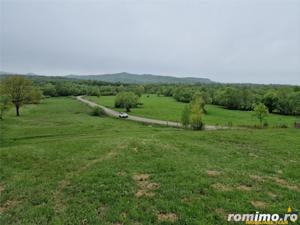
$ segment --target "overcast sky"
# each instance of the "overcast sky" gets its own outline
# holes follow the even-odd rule
[[[24,73],[32,72],[40,74],[54,75],[75,74],[95,74],[121,72],[148,73],[164,75],[206,77],[216,81],[227,82],[244,82],[300,84],[300,0],[0,0],[1,13],[0,18],[1,31],[0,44],[0,70],[4,71]]]

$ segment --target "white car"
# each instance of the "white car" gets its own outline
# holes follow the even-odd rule
[[[119,114],[119,118],[128,118],[128,114],[123,112],[120,112]]]

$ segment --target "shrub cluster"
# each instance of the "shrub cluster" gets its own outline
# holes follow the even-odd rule
[[[91,115],[94,116],[105,116],[106,114],[104,110],[100,107],[94,107],[92,110]]]

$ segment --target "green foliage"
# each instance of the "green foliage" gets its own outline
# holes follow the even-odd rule
[[[181,118],[181,122],[182,126],[186,128],[188,127],[190,123],[190,119],[191,109],[189,104],[187,104],[184,108],[182,112]]]
[[[172,86],[159,86],[161,87],[157,88],[156,92],[158,95],[158,96],[162,95],[167,97],[170,96],[174,96],[176,100],[177,100],[175,96],[176,93],[179,93],[174,91],[176,90],[173,89],[176,89]]]
[[[99,87],[97,86],[90,86],[92,87],[88,87],[87,91],[86,91],[88,95],[93,96],[95,96],[100,97],[101,95],[101,91]]]
[[[101,97],[101,93],[100,89],[97,89],[95,93],[95,94],[98,98]]]
[[[46,96],[50,96],[53,97],[57,96],[57,94],[56,90],[55,85],[54,85],[51,83],[47,83],[46,85],[42,87],[43,94]]]
[[[16,115],[18,116],[20,115],[19,110],[22,105],[29,103],[38,103],[41,97],[41,93],[38,89],[33,86],[31,81],[21,76],[9,76],[2,81],[1,86],[1,92],[9,97],[11,101],[15,106],[16,110]]]
[[[228,85],[221,84],[217,85],[202,85],[198,87],[194,85],[168,86],[160,86],[157,93],[167,96],[173,96],[177,101],[186,103],[190,102],[195,95],[200,95],[204,101],[204,106],[211,103],[217,105],[223,106],[225,108],[233,110],[243,110],[248,111],[253,109],[253,105],[262,102],[269,108],[269,113],[274,112],[287,115],[296,115],[300,114],[299,109],[299,100],[298,93],[300,93],[299,88],[295,87],[294,88],[286,86],[279,86],[247,85]],[[206,112],[205,107],[203,107],[204,114]]]
[[[206,108],[205,110],[205,105],[211,103],[211,99],[208,94],[208,93],[203,91],[201,92],[197,92],[193,97],[193,102],[196,99],[198,99],[200,106],[200,108],[203,113],[207,113]]]
[[[88,87],[86,87],[79,85],[75,83],[76,84],[69,82],[60,82],[55,84],[56,92],[58,96],[73,96],[71,95],[77,96],[82,94],[83,93],[88,93],[89,90]]]
[[[271,113],[278,107],[278,103],[279,99],[277,93],[273,90],[268,91],[266,94],[264,94],[262,101],[267,108],[268,106],[269,112],[270,113]]]
[[[201,96],[196,96],[191,103],[190,124],[192,128],[192,129],[197,130],[201,130],[203,127],[202,115],[203,111],[202,108],[203,100]]]
[[[174,92],[174,97],[177,101],[182,102],[183,102],[187,103],[191,101],[193,96],[193,92],[190,89],[186,88],[177,88]]]
[[[255,105],[254,109],[253,112],[254,110],[254,115],[256,116],[260,123],[260,126],[262,129],[264,120],[268,115],[268,108],[262,103],[258,103],[260,104]]]
[[[277,108],[278,110],[281,114],[292,115],[300,115],[300,91],[294,92],[289,92],[285,90],[281,90],[278,94],[278,104]]]
[[[300,115],[299,104],[299,86],[283,85],[269,85],[247,84],[198,83],[193,85],[194,79],[192,83],[182,83],[172,84],[168,82],[164,84],[147,84],[139,85],[134,82],[132,84],[120,83],[106,83],[101,81],[93,80],[97,77],[79,77],[80,79],[94,79],[92,80],[69,79],[62,77],[25,76],[32,81],[34,85],[40,88],[43,92],[45,96],[75,96],[79,95],[102,96],[113,96],[120,92],[133,92],[140,97],[142,93],[149,94],[156,94],[160,96],[172,97],[179,102],[190,103],[194,95],[198,94],[203,98],[205,105],[211,104],[218,105],[231,110],[242,110],[249,111],[253,109],[253,105],[262,102],[268,107],[270,112],[287,115]],[[205,114],[207,108],[202,107]],[[1,79],[8,76],[1,76]]]
[[[91,115],[96,116],[105,116],[106,114],[104,110],[100,107],[94,107],[92,110]]]
[[[116,93],[114,87],[113,89],[110,85],[98,87],[97,83],[95,84],[89,84],[82,83],[79,81],[64,81],[66,80],[61,81],[49,82],[42,85],[40,85],[42,91],[45,96],[55,97],[56,96],[70,96],[87,95],[100,97],[102,95],[112,95]]]
[[[27,103],[33,104],[37,104],[40,103],[40,99],[41,100],[43,95],[41,90],[38,88],[32,88],[30,92],[29,96],[27,100]]]
[[[216,94],[215,99],[215,103],[219,105],[221,105],[229,109],[249,110],[251,109],[253,104],[254,104],[254,97],[251,91],[245,88],[241,89],[236,88],[232,87],[226,87],[226,88],[219,90]]]
[[[1,95],[0,98],[0,118],[2,121],[5,112],[9,110],[7,109],[9,109],[11,104],[11,100],[10,100],[9,96],[5,95]]]
[[[134,92],[137,96],[141,97],[142,95],[145,91],[145,89],[143,85],[138,85],[140,86],[135,87]]]
[[[115,100],[115,107],[118,108],[122,108],[126,109],[126,112],[130,112],[130,109],[137,106],[139,97],[135,94],[132,92],[121,92],[117,94]]]
[[[239,89],[238,93],[240,98],[239,105],[238,104],[238,109],[243,110],[251,110],[253,107],[253,103],[254,105],[256,101],[255,98],[255,94],[250,89],[246,88],[241,88],[243,89]]]
[[[174,99],[170,97],[158,97],[155,95],[151,95],[148,98],[147,95],[144,95],[138,100],[143,103],[143,107],[131,108],[131,114],[134,115],[141,116],[149,118],[180,122],[182,114],[184,107],[188,104],[184,103],[178,102]],[[228,126],[229,122],[233,127],[240,126],[249,126],[253,127],[257,123],[257,119],[253,116],[253,112],[251,111],[230,110],[216,105],[207,104],[205,107],[207,110],[207,114],[203,114],[203,120],[206,124],[213,125],[217,125]],[[272,113],[274,114],[270,114],[268,118],[269,128],[275,127],[280,124],[286,124],[290,127],[293,126],[294,122],[298,120],[296,116],[288,116]],[[86,97],[89,99],[99,104],[112,108],[117,111],[123,111],[123,109],[115,108],[114,104],[115,100],[115,96],[102,96],[101,98],[93,97]]]
[[[126,90],[124,86],[125,85],[119,85],[121,86],[117,86],[116,89],[117,92],[125,92]]]
[[[100,89],[101,95],[104,96],[116,95],[117,91],[117,88],[111,85],[104,85],[106,86],[101,86]]]

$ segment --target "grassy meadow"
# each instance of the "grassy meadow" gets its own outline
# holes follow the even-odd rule
[[[150,94],[148,98],[147,95],[143,95],[140,100],[144,105],[137,108],[133,108],[130,114],[134,115],[143,116],[149,118],[159,119],[180,122],[181,116],[185,103],[181,103],[170,97],[159,97],[156,95],[151,95]],[[251,111],[228,110],[223,108],[219,106],[211,105],[206,105],[207,113],[203,117],[204,123],[211,125],[240,126],[252,126],[260,124],[257,119]],[[267,120],[269,127],[279,127],[283,125],[286,125],[290,127],[293,127],[295,121],[299,121],[300,119],[294,116],[288,116],[273,114],[269,114]],[[113,109],[117,111],[124,111],[124,109],[118,109],[114,107],[114,100],[115,96],[104,96],[98,97],[90,96],[86,98],[103,105]]]
[[[104,117],[92,117],[88,107],[72,98],[47,98],[38,105],[28,105],[22,108],[20,118],[15,117],[12,109],[0,124],[1,174],[0,189],[1,193],[0,224],[29,224],[64,224],[135,225],[160,224],[195,225],[209,224],[220,225],[227,224],[225,218],[228,213],[250,213],[256,210],[273,213],[284,213],[289,206],[299,209],[300,195],[300,130],[292,128],[282,129],[239,129],[210,131],[197,131],[155,126],[148,126],[129,121]],[[183,105],[168,98],[151,96],[149,99],[143,96],[144,108],[133,109],[132,114],[162,119],[177,120],[180,116]],[[208,114],[204,120],[209,124],[225,124],[229,121],[236,125],[257,123],[248,112],[242,112],[225,110],[215,106],[208,106]],[[271,115],[268,123],[284,122],[292,123],[295,118]],[[92,98],[103,105],[112,107],[113,99],[109,97]]]

